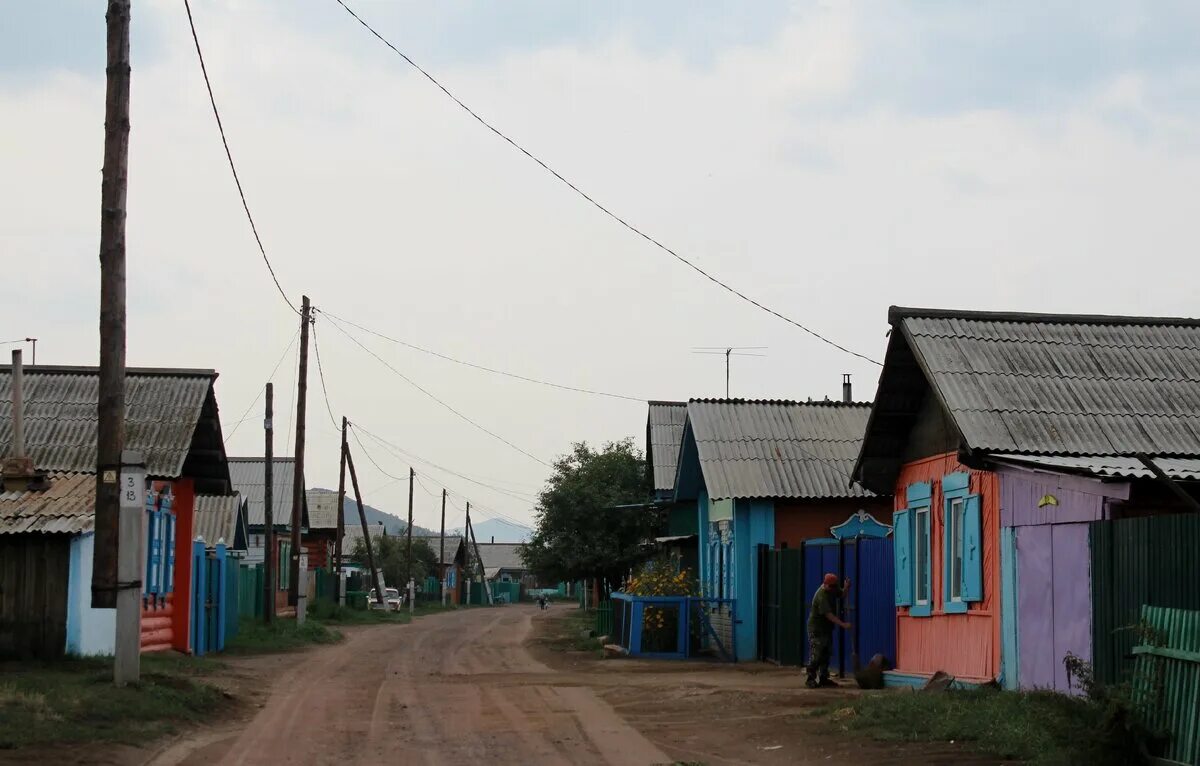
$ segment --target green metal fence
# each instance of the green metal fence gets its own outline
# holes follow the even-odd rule
[[[1200,547],[1200,516],[1178,514],[1162,516],[1093,522],[1090,528],[1093,614],[1093,666],[1096,679],[1108,685],[1128,681],[1133,670],[1132,652],[1137,638],[1134,627],[1139,621],[1143,605],[1200,611],[1200,577],[1195,576],[1195,559]]]
[[[261,618],[264,614],[263,600],[264,576],[262,564],[251,566],[242,566],[238,578],[238,615],[243,618]]]
[[[1137,659],[1133,686],[1151,729],[1170,732],[1170,739],[1164,756],[1171,761],[1200,766],[1200,611],[1144,606],[1141,613],[1140,644],[1133,649]]]
[[[600,602],[595,609],[595,630],[596,636],[613,636],[613,608],[611,600]]]

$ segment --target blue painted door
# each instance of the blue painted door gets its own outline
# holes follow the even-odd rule
[[[851,659],[855,644],[861,661],[864,665],[876,654],[883,654],[890,668],[895,662],[896,623],[893,542],[890,538],[856,538],[851,540],[819,539],[804,542],[803,589],[804,606],[802,612],[805,628],[804,663],[809,661],[806,633],[812,598],[822,582],[825,573],[834,573],[842,580],[848,577],[852,580],[852,587],[847,598],[841,603],[841,618],[854,624],[850,632],[836,629],[830,670],[846,673],[852,672]]]

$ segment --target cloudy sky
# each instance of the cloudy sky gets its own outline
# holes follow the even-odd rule
[[[471,106],[631,222],[757,299],[868,356],[881,356],[890,304],[1007,310],[1195,315],[1197,190],[1200,167],[1200,7],[1193,3],[925,3],[562,2],[443,3],[346,0]],[[476,122],[353,21],[334,0],[193,0],[196,22],[231,143],[264,242],[287,294],[386,335],[484,366],[639,398],[683,399],[724,393],[722,359],[690,352],[694,346],[767,346],[766,356],[734,359],[734,396],[784,398],[837,396],[842,372],[853,373],[859,398],[870,398],[878,370],[728,295],[601,214]],[[128,229],[130,365],[214,368],[230,455],[262,454],[261,402],[237,425],[276,366],[277,454],[289,454],[287,413],[294,403],[296,318],[275,291],[252,239],[222,153],[181,2],[134,0],[132,123]],[[7,4],[0,30],[0,340],[37,335],[42,363],[95,364],[97,357],[99,200],[104,96],[104,4],[98,0]],[[344,326],[374,357],[320,315],[317,330],[331,406],[393,446],[364,438],[358,461],[366,501],[402,513],[410,461],[425,481],[416,491],[417,523],[436,527],[439,485],[473,499],[479,515],[524,518],[548,468],[452,414],[414,384],[540,461],[550,462],[576,440],[644,439],[645,404],[551,389],[464,367]],[[337,486],[337,439],[314,368],[309,390],[309,484]]]

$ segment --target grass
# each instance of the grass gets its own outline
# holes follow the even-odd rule
[[[238,633],[226,646],[226,653],[265,653],[298,649],[313,645],[338,643],[343,637],[340,632],[329,627],[319,620],[306,620],[303,625],[298,626],[293,618],[277,618],[269,626],[257,621],[244,620],[240,623]]]
[[[915,742],[930,741],[965,743],[985,754],[1047,766],[1074,764],[1123,764],[1139,762],[1133,742],[1109,724],[1108,711],[1098,703],[1050,692],[1010,692],[984,688],[980,690],[921,693],[910,691],[884,692],[864,696],[850,704],[824,708],[814,714],[826,716],[835,728],[882,740]]]
[[[564,652],[596,652],[600,649],[595,637],[588,637],[588,632],[595,628],[595,614],[581,610],[572,610],[565,618],[547,621],[546,624],[550,634],[540,638],[541,643],[551,649]]]
[[[200,679],[220,665],[212,661],[173,655],[143,655],[140,683],[119,689],[112,685],[112,658],[70,659],[5,667],[0,673],[0,750],[47,743],[76,743],[102,741],[135,744],[175,731],[178,725],[207,719],[220,708],[222,692]]]

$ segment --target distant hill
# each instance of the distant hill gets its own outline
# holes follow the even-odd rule
[[[497,519],[490,519],[476,523],[472,521],[477,542],[482,543],[492,542],[492,537],[496,543],[516,543],[527,542],[533,533],[531,528]]]
[[[363,509],[369,525],[383,523],[387,534],[392,535],[404,533],[407,526],[406,520],[400,517],[378,509],[368,504],[364,504]],[[344,502],[344,517],[346,525],[359,523],[357,502],[348,494]],[[413,524],[413,536],[436,536],[438,533]],[[320,488],[316,488],[312,491],[323,492],[333,491]]]

